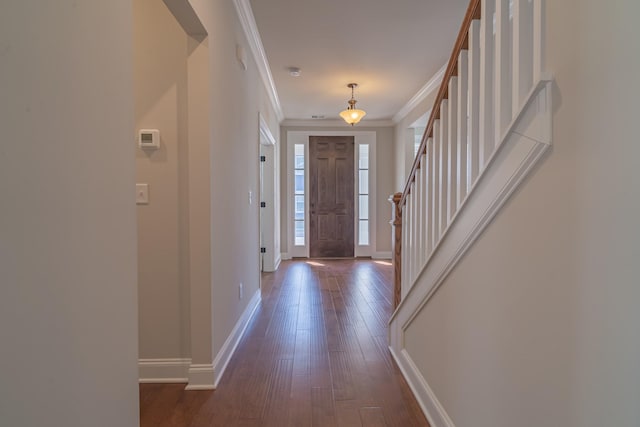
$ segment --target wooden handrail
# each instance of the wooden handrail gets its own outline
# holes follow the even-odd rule
[[[427,141],[433,134],[433,127],[435,120],[440,117],[440,106],[443,100],[448,98],[448,84],[451,77],[457,75],[457,64],[460,51],[468,49],[468,35],[469,29],[473,20],[481,18],[481,0],[471,0],[466,13],[446,70],[443,80],[434,103],[431,114],[424,133],[410,173],[409,175],[399,204],[400,208],[404,206],[412,184],[415,179],[416,173],[421,166],[421,161],[422,155],[426,153],[426,145]]]

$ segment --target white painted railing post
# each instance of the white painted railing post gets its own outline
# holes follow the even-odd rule
[[[479,111],[480,115],[479,120],[479,151],[480,171],[483,170],[493,152],[495,146],[494,127],[494,91],[493,87],[494,65],[494,24],[495,0],[486,0],[481,3],[482,10],[481,11],[482,16],[480,32],[480,78]]]
[[[459,55],[458,60],[458,87],[457,110],[456,114],[457,118],[456,141],[457,163],[456,169],[457,173],[456,179],[457,185],[457,196],[456,205],[459,209],[467,193],[469,168],[468,163],[467,135],[468,121],[468,93],[469,89],[468,80],[468,74],[469,70],[468,63],[468,50],[462,50]]]
[[[427,251],[429,255],[432,253],[434,245],[434,229],[433,225],[434,199],[433,192],[434,194],[434,154],[433,139],[429,137],[426,144],[427,150],[426,161],[427,163],[426,184],[427,194],[427,211],[426,209],[427,217],[426,219],[427,223]]]
[[[441,155],[440,120],[436,119],[433,126],[433,169],[432,173],[433,189],[433,197],[432,218],[434,234],[433,235],[433,247],[435,247],[440,238],[440,222],[439,218],[440,206],[440,169]]]
[[[513,81],[512,91],[513,91],[512,97],[513,113],[517,113],[520,109],[533,84],[534,65],[533,64],[534,40],[533,28],[534,22],[534,6],[532,0],[514,0],[513,13],[513,39],[512,44],[513,60],[513,71],[512,75]]]
[[[511,71],[512,66],[511,53],[511,31],[510,8],[511,0],[496,0],[495,23],[495,49],[494,78],[493,82],[494,90],[494,95],[495,143],[501,141],[503,133],[511,121],[512,116],[511,105],[512,80]]]
[[[468,79],[468,115],[469,119],[468,128],[468,167],[469,173],[467,183],[468,192],[470,190],[479,175],[480,167],[480,94],[481,57],[482,55],[481,46],[481,24],[479,20],[473,20],[469,28]]]
[[[448,208],[447,204],[448,192],[448,175],[449,171],[448,152],[448,100],[444,99],[442,102],[440,109],[440,194],[440,200],[439,205],[440,209],[439,214],[439,234],[441,237],[447,227],[448,219]]]
[[[402,279],[401,295],[406,295],[425,268],[430,257],[434,256],[439,243],[450,228],[470,193],[475,190],[477,181],[484,173],[490,159],[500,154],[498,149],[517,118],[532,96],[531,90],[538,84],[541,75],[542,61],[543,0],[474,0],[470,5],[460,34],[425,132],[425,145],[415,160],[401,203],[402,233],[398,237],[403,251],[398,273]]]
[[[458,124],[458,84],[459,78],[453,75],[449,82],[448,93],[449,97],[448,102],[448,140],[447,144],[448,150],[448,168],[447,185],[448,189],[447,198],[447,210],[446,225],[450,223],[458,207],[458,188],[459,184],[458,173],[458,142],[457,138]]]

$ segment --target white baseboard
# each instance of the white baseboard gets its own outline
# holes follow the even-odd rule
[[[214,369],[212,364],[191,364],[188,370],[188,384],[185,389],[188,390],[210,390],[215,389],[214,374]]]
[[[455,427],[455,425],[448,415],[445,410],[411,358],[409,354],[403,349],[399,355],[392,347],[389,347],[391,353],[413,393],[417,401],[428,420],[431,427]]]
[[[281,256],[281,260],[290,260],[291,258],[290,254],[288,253],[282,253]]]
[[[139,359],[138,365],[139,367],[139,383],[186,383],[188,380],[188,371],[191,364],[191,359],[185,358],[169,358],[165,359]]]
[[[276,257],[274,261],[274,271],[278,269],[282,260],[282,255],[280,254],[276,254]]]
[[[212,364],[192,364],[190,359],[186,358],[164,359],[139,359],[139,383],[187,383],[186,390],[208,390],[215,389],[221,378],[247,326],[261,299],[261,292],[257,290],[215,359]]]
[[[244,312],[238,320],[234,328],[213,361],[213,387],[215,388],[218,384],[248,325],[253,315],[261,300],[261,294],[260,290],[257,290],[252,297],[247,307]]]
[[[383,260],[388,260],[392,259],[392,252],[390,251],[382,251],[380,252],[374,252],[372,256],[372,259]]]

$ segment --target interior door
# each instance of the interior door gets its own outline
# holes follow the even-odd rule
[[[309,249],[311,257],[354,257],[354,136],[309,136],[309,205],[310,209],[309,238]]]

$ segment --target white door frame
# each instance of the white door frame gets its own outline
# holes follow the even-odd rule
[[[279,202],[277,195],[278,189],[276,183],[276,171],[278,152],[276,141],[264,117],[260,113],[259,118],[260,148],[259,152],[261,156],[265,155],[265,160],[261,165],[259,202],[265,202],[265,208],[259,207],[260,223],[259,229],[261,246],[265,248],[266,252],[261,257],[263,271],[271,272],[276,270],[280,262],[280,254],[276,244],[276,209]]]
[[[376,131],[287,131],[287,191],[286,198],[288,207],[286,215],[287,219],[288,252],[286,257],[309,257],[309,202],[308,198],[309,190],[308,162],[309,158],[309,136],[353,136],[355,141],[354,150],[354,172],[355,176],[354,187],[354,233],[354,253],[356,257],[374,256],[376,246],[376,208],[377,204],[376,195]],[[294,246],[294,239],[294,153],[294,148],[295,144],[303,144],[305,148],[305,246]],[[369,144],[369,245],[358,245],[358,223],[359,217],[358,200],[359,178],[358,168],[359,152],[359,144]]]

